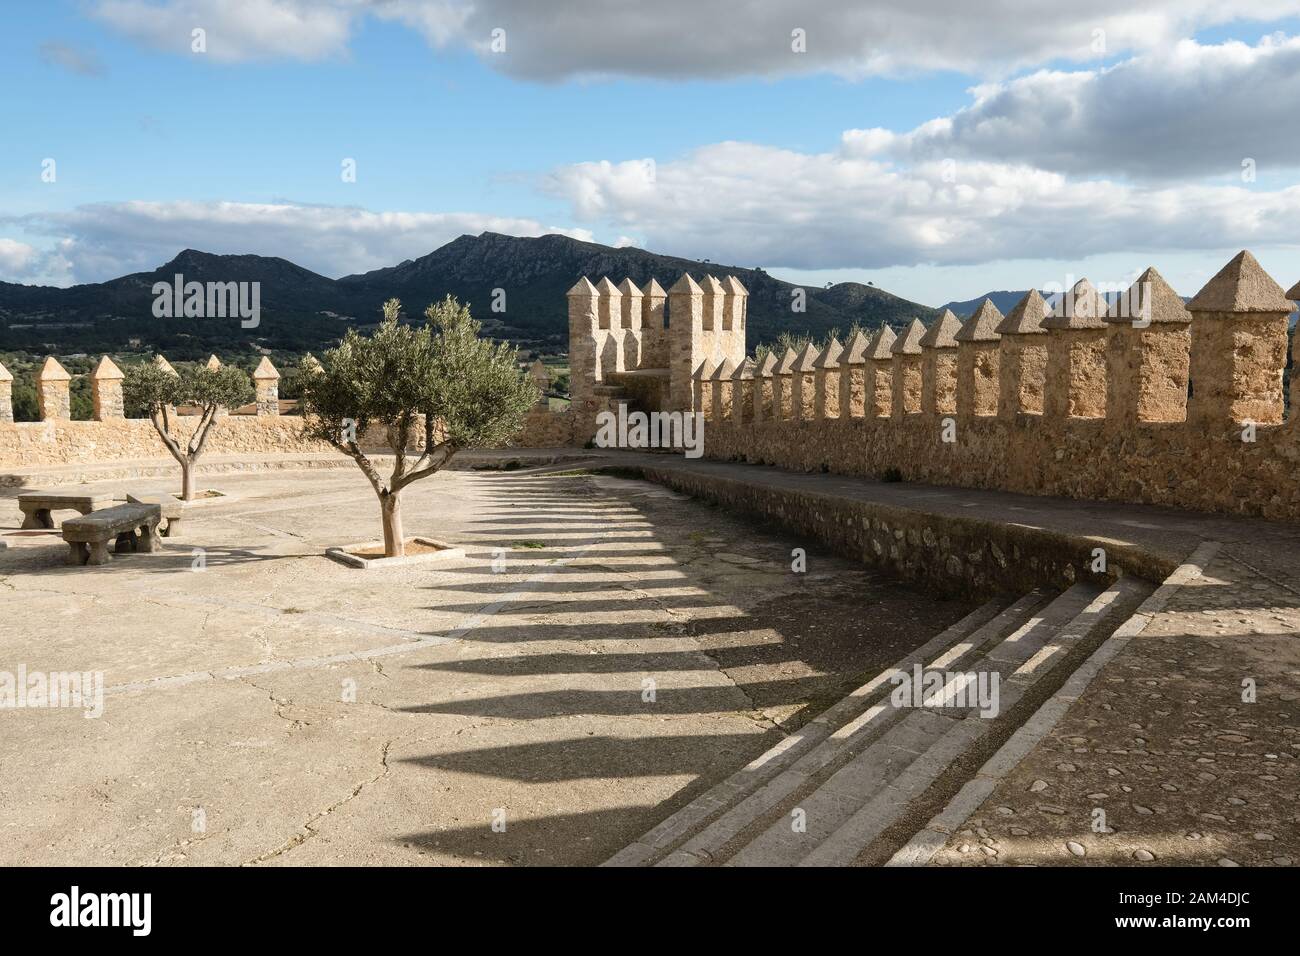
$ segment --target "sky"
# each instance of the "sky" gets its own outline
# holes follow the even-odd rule
[[[68,286],[158,267],[184,248],[280,256],[332,278],[417,258],[464,233],[561,234],[753,268],[801,283],[864,281],[930,306],[994,290],[1071,285],[1079,277],[1118,288],[1154,264],[1180,293],[1192,295],[1240,249],[1249,248],[1285,288],[1300,278],[1300,0],[1050,3],[1039,0],[855,0],[634,0],[48,0],[0,6],[0,281]]]

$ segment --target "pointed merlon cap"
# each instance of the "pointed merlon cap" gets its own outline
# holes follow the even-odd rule
[[[644,294],[632,281],[630,278],[626,278],[618,285],[618,289],[621,295],[638,298],[642,298]]]
[[[595,297],[597,294],[597,288],[588,280],[586,276],[582,276],[568,292],[566,296],[573,297]]]
[[[738,367],[732,377],[735,380],[752,380],[755,376],[756,364],[752,358],[746,357]]]
[[[922,337],[920,342],[921,348],[941,349],[956,348],[958,343],[954,335],[961,330],[961,322],[955,314],[948,309],[944,309],[940,316],[931,324]]]
[[[1300,300],[1300,281],[1298,283],[1285,293],[1285,294],[1288,299],[1293,301]]]
[[[815,367],[814,362],[819,352],[810,341],[798,355],[793,370],[801,372],[812,371]]]
[[[123,374],[116,364],[105,354],[89,375],[90,381],[100,381],[119,380],[124,378]]]
[[[700,284],[705,294],[714,295],[721,295],[723,291],[723,287],[717,278],[712,275],[706,275]]]
[[[646,284],[643,290],[643,294],[648,297],[653,297],[666,298],[666,291],[661,287],[657,280],[652,277]]]
[[[43,382],[50,381],[70,381],[71,376],[53,356],[48,356],[37,375],[37,381]]]
[[[716,368],[712,360],[706,358],[695,372],[695,377],[701,379],[710,379]]]
[[[599,281],[596,286],[599,294],[606,296],[617,296],[621,294],[618,289],[610,279],[606,276]]]
[[[697,283],[686,272],[681,277],[669,290],[669,294],[682,294],[701,295],[703,291]]]
[[[882,325],[869,342],[866,353],[866,359],[884,360],[890,358],[892,347],[896,339],[896,334],[890,326]]]
[[[1185,307],[1191,312],[1288,313],[1295,309],[1281,288],[1263,269],[1252,254],[1243,250],[1218,272]]]
[[[1137,320],[1149,319],[1152,324],[1187,324],[1193,320],[1182,299],[1168,284],[1154,267],[1149,267],[1112,306],[1106,317],[1107,323],[1130,324]]]
[[[954,337],[959,342],[997,341],[1000,337],[996,330],[1005,317],[987,297],[972,315],[968,318]]]
[[[729,358],[725,358],[723,362],[716,368],[711,377],[715,381],[731,380],[736,370],[736,364]]]
[[[530,367],[529,372],[530,377],[534,383],[543,386],[549,385],[550,379],[550,374],[545,365],[537,358]]]
[[[836,338],[832,337],[825,347],[816,358],[814,362],[814,367],[824,369],[839,369],[841,355],[844,350]]]
[[[1042,328],[1042,322],[1049,312],[1049,308],[1039,292],[1035,289],[1031,289],[1006,316],[995,330],[1001,335],[1034,334],[1046,334],[1046,330]]]
[[[278,380],[281,376],[267,356],[264,355],[252,374],[253,380]]]
[[[867,350],[869,343],[869,339],[862,330],[858,329],[848,341],[840,357],[840,364],[857,365],[864,364]]]
[[[178,375],[172,365],[160,353],[153,358],[153,364],[160,369],[165,372],[172,375]]]
[[[1107,303],[1086,278],[1081,278],[1068,293],[1062,296],[1055,310],[1041,323],[1044,329],[1067,330],[1101,329],[1105,327],[1104,318],[1108,310]]]
[[[769,351],[764,358],[758,367],[757,374],[761,377],[768,378],[773,375],[779,363],[777,356],[773,352]]]
[[[0,382],[11,382],[13,378],[12,374],[8,371],[2,363],[0,363]]]
[[[918,318],[913,318],[905,329],[902,335],[896,338],[890,348],[891,355],[919,355],[922,351],[920,343],[926,331],[924,326]]]
[[[205,366],[210,370],[216,370],[220,369],[222,364],[216,355],[211,354]]]
[[[723,288],[729,294],[741,296],[747,296],[747,291],[744,287],[734,275],[728,275],[722,281]]]
[[[790,374],[794,371],[796,365],[800,357],[789,346],[780,360],[775,370],[775,374],[781,375]]]

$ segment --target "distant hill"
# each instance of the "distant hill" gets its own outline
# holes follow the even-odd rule
[[[986,298],[990,299],[998,310],[1004,314],[1009,311],[1027,294],[1028,290],[1010,291],[990,291],[974,299],[945,303],[940,309],[948,308],[958,316],[965,318],[973,313]],[[1049,298],[1048,294],[1040,291],[1044,298]]]
[[[821,336],[833,328],[845,331],[856,322],[871,329],[885,323],[901,325],[914,316],[928,323],[938,311],[865,284],[841,283],[826,288],[805,287],[806,312],[792,312],[794,285],[754,269],[665,256],[632,247],[615,248],[554,234],[530,239],[487,233],[459,238],[416,260],[336,280],[306,270],[284,259],[251,255],[220,256],[189,249],[153,271],[65,289],[0,283],[0,350],[108,352],[138,347],[184,358],[224,349],[320,350],[335,342],[348,326],[376,323],[383,300],[396,296],[412,316],[448,293],[470,303],[488,333],[539,348],[564,348],[567,341],[567,291],[580,276],[630,278],[639,285],[654,277],[667,288],[685,271],[698,280],[706,274],[734,274],[749,290],[749,339],[751,347],[784,331]],[[156,319],[152,314],[152,285],[159,281],[171,282],[177,272],[188,281],[260,281],[262,318],[259,328],[246,330],[234,319]],[[505,312],[490,312],[494,289],[505,289]]]
[[[973,313],[986,298],[991,299],[996,307],[1004,314],[1013,307],[1026,295],[1028,290],[1018,291],[993,291],[974,299],[950,302],[940,307],[950,309],[958,316],[965,317]],[[1055,304],[1056,293],[1049,294],[1040,290],[1040,293],[1049,304]],[[1118,297],[1120,293],[1105,293],[1104,297],[1112,304]],[[1186,304],[1192,297],[1180,296]]]

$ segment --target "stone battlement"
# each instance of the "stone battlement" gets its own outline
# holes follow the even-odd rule
[[[899,334],[886,327],[843,344],[735,362],[729,371],[698,369],[692,378],[706,416],[705,456],[848,474],[1103,500],[1121,500],[1300,521],[1300,431],[1294,420],[1300,405],[1300,376],[1292,376],[1291,418],[1286,419],[1283,387],[1288,321],[1300,284],[1285,293],[1247,251],[1232,259],[1186,306],[1154,269],[1149,269],[1112,305],[1082,279],[1053,310],[1032,290],[1005,317],[987,300],[964,322],[946,310],[928,329],[915,319]]]
[[[608,276],[594,284],[584,276],[568,291],[571,395],[576,434],[593,434],[595,415],[623,397],[652,410],[692,410],[698,407],[694,378],[712,374],[729,360],[733,366],[744,359],[748,292],[734,276],[705,276],[700,283],[685,273],[667,291],[653,278],[640,287],[627,278],[616,285]]]

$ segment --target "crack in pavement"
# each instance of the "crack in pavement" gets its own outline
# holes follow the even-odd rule
[[[293,706],[293,700],[286,698],[280,698],[271,690],[255,683],[247,677],[239,677],[239,681],[256,690],[266,695],[275,706],[275,712],[277,717],[291,724],[290,732],[302,729],[311,725],[311,722],[287,716],[284,712],[286,708]]]
[[[323,820],[355,799],[367,788],[381,781],[389,775],[391,769],[388,762],[388,756],[391,748],[401,737],[388,740],[384,743],[380,755],[381,771],[374,776],[355,785],[348,795],[314,814],[301,826],[301,831],[276,848],[239,864],[245,866],[257,865],[282,855],[304,844],[318,833],[317,828]]]

